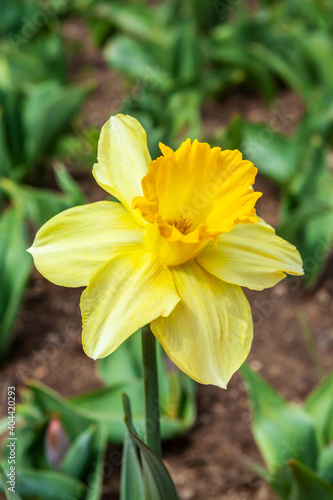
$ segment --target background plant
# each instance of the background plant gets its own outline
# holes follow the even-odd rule
[[[208,100],[223,101],[230,91],[263,96],[271,107],[281,90],[290,89],[303,99],[305,113],[292,135],[281,134],[265,123],[254,124],[237,117],[210,141],[221,147],[238,148],[259,167],[259,171],[278,186],[281,198],[279,234],[298,246],[303,257],[308,284],[314,286],[324,271],[333,241],[332,173],[330,164],[332,156],[333,34],[333,6],[331,0],[261,0],[256,2],[232,1],[168,0],[164,2],[79,0],[45,2],[16,0],[2,3],[0,22],[0,357],[5,357],[31,270],[31,259],[26,253],[31,225],[38,227],[58,212],[85,201],[82,191],[63,166],[62,156],[69,156],[80,138],[71,134],[71,125],[92,88],[69,84],[68,49],[62,33],[64,22],[70,18],[83,20],[109,66],[126,78],[129,95],[122,104],[122,111],[137,117],[148,132],[152,157],[160,154],[156,146],[160,140],[174,148],[185,137],[203,138],[202,115]],[[123,363],[130,375],[126,380],[119,378],[113,386],[66,401],[43,386],[32,383],[19,410],[21,453],[19,458],[24,487],[37,497],[75,491],[89,498],[100,498],[101,476],[89,485],[90,465],[95,462],[99,471],[107,442],[121,443],[127,430],[123,424],[120,391],[125,390],[132,398],[132,416],[126,415],[141,437],[142,409],[134,396],[141,381],[136,352],[130,345],[115,358],[100,363],[98,369],[104,381],[117,376]],[[282,453],[262,430],[257,431],[269,472],[260,471],[282,498],[304,498],[331,494],[331,449],[327,431],[318,430],[332,413],[324,385],[300,409],[287,403],[247,373],[249,384],[271,401],[274,412],[270,412],[264,401],[256,402],[255,426],[273,430],[272,438],[282,432],[285,437]],[[163,377],[164,436],[169,437],[186,432],[193,422],[195,414],[194,390],[179,375],[163,365],[166,372]],[[48,432],[55,424],[67,446],[60,469],[50,463],[46,449]],[[287,444],[304,438],[309,445],[308,454],[299,448],[286,455]],[[125,455],[129,453],[138,472],[138,455],[133,446],[134,433],[125,443]],[[108,420],[102,410],[114,408],[114,420]],[[74,430],[73,422],[82,419],[84,423]],[[89,409],[93,403],[99,410],[93,414]]]
[[[244,364],[241,373],[246,383],[252,405],[253,423],[253,434],[267,466],[267,471],[255,465],[255,470],[268,481],[272,488],[282,500],[307,500],[318,498],[325,500],[333,499],[333,449],[332,445],[333,435],[333,405],[332,401],[333,375],[328,375],[308,397],[302,407],[287,402],[257,374]]]
[[[50,166],[59,138],[66,132],[91,89],[67,84],[67,66],[65,46],[58,24],[57,16],[59,2],[42,4],[34,0],[24,1],[6,2],[2,7],[0,29],[3,37],[0,43],[0,236],[2,243],[0,253],[0,273],[1,277],[0,296],[0,359],[5,357],[9,346],[11,334],[32,267],[31,260],[25,251],[29,246],[28,223],[38,227],[58,212],[85,200],[81,191],[64,167],[58,167],[55,171],[56,181],[63,194],[41,189],[51,171]]]
[[[245,2],[216,1],[206,5],[196,0],[184,0],[176,3],[171,0],[150,5],[140,0],[127,3],[92,1],[85,4],[86,20],[97,43],[102,46],[107,63],[127,78],[132,85],[130,96],[123,101],[122,111],[137,117],[148,131],[149,145],[153,157],[160,155],[156,145],[161,141],[175,148],[183,138],[202,137],[201,115],[205,104],[210,98],[220,99],[232,88],[260,93],[272,104],[282,86],[291,88],[303,99],[306,112],[293,136],[283,136],[267,126],[250,124],[240,120],[230,133],[217,135],[215,142],[218,146],[238,148],[259,167],[259,171],[277,183],[281,191],[281,223],[278,229],[281,235],[294,243],[299,248],[305,263],[305,277],[309,285],[314,285],[323,271],[332,246],[333,236],[332,192],[333,178],[329,165],[332,143],[332,117],[333,73],[331,59],[333,49],[332,6],[330,2],[297,1],[256,2],[252,8]],[[265,126],[266,137],[260,137]]]
[[[109,468],[119,467],[121,462],[121,453],[115,449],[105,456],[107,444],[122,444],[127,430],[123,421],[123,407],[121,394],[125,393],[130,397],[133,417],[138,434],[136,439],[142,439],[144,430],[144,418],[141,351],[141,330],[129,338],[113,355],[99,361],[97,367],[100,376],[104,383],[104,387],[98,390],[71,398],[67,400],[41,383],[30,382],[22,395],[23,401],[17,408],[16,422],[17,426],[16,435],[20,445],[16,459],[17,473],[17,491],[24,499],[37,498],[42,500],[57,499],[66,494],[75,499],[100,499],[103,481],[103,463],[104,457]],[[194,383],[174,366],[166,357],[159,344],[158,357],[160,404],[162,438],[169,439],[183,434],[193,425],[196,415]],[[123,456],[124,469],[123,474],[128,474],[127,454],[133,452],[128,441]],[[1,463],[6,470],[9,448],[3,447]],[[7,417],[0,424],[3,430],[7,428]]]

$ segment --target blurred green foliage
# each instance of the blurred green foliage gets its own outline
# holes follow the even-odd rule
[[[316,498],[323,500],[331,500],[333,496],[333,403],[332,399],[333,385],[333,373],[324,378],[317,388],[310,394],[302,407],[287,402],[257,374],[250,369],[247,365],[243,365],[241,372],[247,387],[252,406],[254,437],[267,466],[268,471],[254,465],[255,470],[268,481],[272,488],[282,500],[312,500]]]
[[[218,21],[213,4],[196,1],[177,2],[170,0],[153,6],[141,1],[125,2],[92,2],[85,13],[88,24],[98,44],[102,45],[106,61],[115,69],[135,84],[123,104],[123,111],[136,117],[148,131],[149,147],[154,158],[158,153],[158,142],[163,141],[175,147],[180,136],[198,137],[201,132],[201,109],[206,98],[221,86],[222,78],[209,70],[209,61],[204,53],[205,31]]]
[[[91,89],[67,84],[67,70],[66,51],[57,16],[61,13],[60,2],[41,3],[36,0],[15,0],[1,4],[0,29],[2,36],[0,44],[0,236],[2,244],[0,251],[0,358],[4,359],[9,347],[11,334],[32,267],[32,259],[26,252],[30,241],[28,228],[30,223],[38,227],[60,211],[84,202],[83,194],[78,186],[63,167],[59,166],[54,173],[62,194],[42,188],[50,172],[50,161],[60,138],[68,129]]]
[[[222,100],[231,89],[262,95],[272,106],[281,88],[290,88],[302,98],[305,113],[292,135],[281,134],[266,124],[250,123],[238,117],[208,141],[223,148],[237,148],[280,188],[281,200],[279,234],[296,245],[302,254],[308,285],[314,285],[323,271],[333,243],[333,177],[329,162],[332,157],[333,127],[333,3],[329,0],[215,0],[211,2],[200,0],[131,1],[75,0],[66,1],[10,0],[1,5],[0,30],[0,358],[5,358],[33,262],[27,253],[30,225],[38,227],[58,212],[85,201],[81,190],[61,163],[53,169],[58,191],[44,189],[45,181],[54,175],[49,167],[56,154],[74,160],[84,141],[97,145],[96,129],[85,131],[79,136],[71,135],[70,126],[92,88],[68,84],[67,49],[62,35],[63,21],[69,17],[83,19],[108,65],[125,77],[130,88],[120,110],[138,118],[147,132],[152,157],[157,157],[159,140],[174,148],[186,137],[203,139],[202,117],[205,104],[211,99]],[[111,356],[98,362],[98,371],[105,384],[103,389],[66,400],[42,385],[31,383],[18,410],[20,448],[18,458],[18,493],[22,498],[57,499],[61,497],[97,499],[101,496],[103,459],[108,441],[120,444],[126,435],[121,482],[129,485],[128,477],[135,478],[131,489],[123,488],[123,500],[143,497],[142,470],[154,470],[163,483],[151,485],[153,498],[160,498],[161,487],[173,498],[163,466],[147,453],[140,440],[143,428],[141,361],[137,334]],[[301,408],[288,404],[255,374],[245,367],[243,373],[252,395],[254,410],[254,434],[268,466],[268,472],[258,469],[281,498],[291,500],[332,499],[332,408],[329,396],[332,390],[332,376],[325,380]],[[159,350],[160,386],[163,436],[168,439],[186,432],[195,420],[195,403],[192,382],[167,364]],[[133,418],[125,398],[127,432],[122,420],[123,412],[120,395],[123,390],[131,399]],[[55,450],[51,449],[52,436],[56,438]],[[19,499],[6,491],[7,498]]]
[[[69,489],[73,499],[100,499],[103,477],[103,472],[96,471],[102,463],[107,443],[121,444],[125,438],[126,428],[123,421],[123,409],[121,393],[125,392],[131,399],[132,413],[139,436],[143,436],[144,428],[143,386],[142,379],[141,336],[140,330],[121,345],[113,355],[98,361],[98,371],[105,384],[104,388],[65,400],[61,396],[40,383],[30,382],[22,395],[23,401],[17,407],[15,435],[19,444],[16,457],[17,483],[17,492],[25,499],[43,500],[58,499]],[[162,438],[169,439],[185,433],[193,424],[196,416],[195,393],[195,383],[169,362],[159,344],[158,354],[160,405]],[[120,466],[120,453],[113,459],[105,459],[109,468]],[[9,449],[4,446],[1,464],[7,470]],[[0,425],[4,428],[8,425],[6,418]]]
[[[333,221],[332,198],[333,176],[329,166],[329,157],[332,148],[333,90],[333,5],[331,1],[299,0],[283,0],[250,2],[221,0],[206,3],[199,0],[173,0],[151,3],[140,0],[107,2],[93,0],[85,2],[83,15],[97,44],[103,47],[105,59],[111,67],[125,76],[132,86],[121,110],[138,118],[146,130],[152,157],[159,156],[158,141],[164,142],[175,149],[184,138],[202,137],[202,113],[205,103],[212,98],[221,99],[227,90],[236,87],[241,91],[261,93],[272,105],[281,86],[293,89],[304,100],[305,114],[296,132],[291,136],[283,136],[267,126],[255,125],[239,120],[237,126],[230,125],[231,132],[219,134],[212,140],[217,146],[239,148],[258,166],[260,171],[279,185],[282,197],[279,233],[297,246],[304,260],[306,281],[310,285],[314,285],[323,271],[333,240]]]

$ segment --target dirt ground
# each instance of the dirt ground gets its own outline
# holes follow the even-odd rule
[[[232,379],[227,391],[211,386],[198,386],[198,420],[186,437],[163,444],[165,462],[176,485],[180,500],[249,500],[272,500],[276,499],[265,482],[249,469],[248,459],[262,463],[251,433],[251,415],[244,385],[237,373]],[[288,399],[301,403],[319,380],[311,354],[306,344],[299,320],[299,313],[303,314],[313,335],[320,358],[326,372],[332,369],[333,341],[332,309],[333,285],[333,267],[327,269],[320,285],[312,292],[305,291],[300,279],[285,280],[274,288],[260,292],[246,291],[252,307],[255,329],[254,341],[249,359],[251,366]],[[21,386],[28,377],[41,381],[66,397],[98,388],[101,384],[94,367],[94,361],[86,357],[81,349],[79,298],[82,290],[61,288],[50,284],[34,270],[14,333],[14,342],[7,362],[1,371],[1,384]],[[73,80],[78,81],[92,76],[83,76],[83,67],[89,66],[94,79],[97,83],[97,89],[86,104],[83,114],[83,124],[100,126],[117,108],[124,91],[123,81],[104,66],[103,60],[82,35],[82,28],[74,23],[67,26],[67,36],[72,40],[81,40],[84,52],[73,59]],[[274,109],[268,109],[264,102],[252,96],[245,96],[235,93],[223,104],[210,103],[204,110],[205,130],[211,131],[224,124],[234,112],[241,111],[248,119],[268,121],[279,129],[291,132],[302,112],[302,107],[298,99],[290,93],[282,93]],[[258,204],[258,213],[274,226],[278,221],[278,193],[267,180],[259,177],[256,188],[264,193]],[[90,173],[85,170],[77,170],[75,174],[91,202],[105,197],[105,193],[95,184]],[[119,499],[119,468],[115,468],[112,474],[105,477],[103,500]]]

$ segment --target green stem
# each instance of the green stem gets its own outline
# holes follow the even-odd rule
[[[145,416],[145,444],[161,459],[160,417],[159,408],[158,378],[156,354],[156,343],[155,338],[150,329],[149,325],[142,328],[142,349],[143,371],[144,394]]]

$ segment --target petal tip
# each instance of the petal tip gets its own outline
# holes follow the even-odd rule
[[[99,358],[99,356],[95,349],[90,350],[87,345],[87,344],[83,339],[82,341],[82,348],[84,352],[87,356],[95,361]],[[83,323],[82,330],[84,329],[84,325]],[[82,334],[83,336],[83,331]]]

